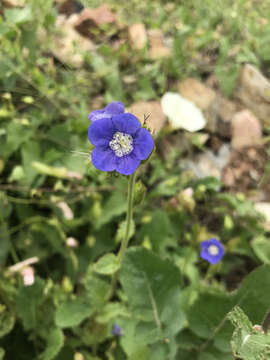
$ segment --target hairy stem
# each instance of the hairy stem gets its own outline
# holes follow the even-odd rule
[[[127,197],[128,205],[127,210],[126,225],[126,229],[124,238],[122,241],[118,255],[118,260],[120,264],[121,264],[123,257],[128,245],[130,230],[132,221],[133,211],[133,201],[134,195],[135,179],[136,175],[135,171],[132,175],[130,175],[128,186],[128,199]]]
[[[128,245],[130,231],[133,215],[133,205],[134,191],[136,176],[136,172],[134,172],[129,178],[128,186],[127,207],[126,226],[125,235],[121,243],[117,258],[118,258],[119,265],[121,265],[123,258],[124,255]],[[108,300],[113,296],[115,289],[118,277],[118,272],[117,272],[113,274],[110,290],[108,294]]]

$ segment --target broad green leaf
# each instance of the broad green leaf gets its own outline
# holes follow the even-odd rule
[[[240,307],[235,307],[232,312],[229,313],[228,317],[232,322],[235,327],[231,343],[234,355],[240,357],[244,360],[268,360],[270,353],[270,334],[265,334],[253,328],[251,323],[249,319],[245,314]]]
[[[16,307],[18,315],[22,320],[25,329],[27,330],[35,328],[38,324],[38,307],[44,299],[43,291],[44,289],[44,281],[36,277],[34,285],[28,286],[24,286],[19,289],[19,291],[16,303]]]
[[[56,328],[51,330],[48,336],[48,339],[47,346],[44,352],[40,355],[39,359],[42,360],[51,360],[55,359],[55,358],[63,346],[64,344],[64,335],[61,329]]]
[[[15,315],[8,310],[5,305],[0,304],[0,338],[4,336],[10,332],[13,328],[15,323]]]
[[[111,253],[110,253],[101,257],[94,266],[95,272],[105,275],[110,275],[116,272],[120,267],[119,261],[115,255]]]
[[[66,328],[70,327],[77,326],[84,320],[89,317],[90,317],[93,311],[89,304],[82,303],[80,300],[75,300],[71,301],[68,301],[64,303],[56,310],[55,317],[55,321],[57,326],[61,328]]]
[[[243,281],[235,297],[235,305],[239,305],[243,310],[252,322],[252,323],[259,324],[263,321],[264,316],[269,309],[270,287],[270,265],[262,265],[249,274]]]
[[[170,337],[174,335],[183,327],[184,321],[184,316],[180,307],[180,274],[178,268],[167,260],[163,260],[146,249],[140,248],[131,248],[126,252],[120,272],[120,278],[124,291],[127,296],[134,315],[137,315],[141,322],[149,322],[149,324],[138,324],[141,330],[140,337],[143,332],[152,334],[150,343],[159,336]]]
[[[4,360],[5,350],[2,348],[0,348],[0,360]]]
[[[253,240],[251,244],[254,251],[257,256],[263,263],[270,264],[270,244],[269,239],[262,237],[258,237]]]

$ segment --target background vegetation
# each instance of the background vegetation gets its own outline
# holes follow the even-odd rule
[[[183,166],[184,160],[208,147],[184,131],[171,131],[166,127],[156,135],[156,151],[150,162],[141,168],[136,191],[135,223],[128,251],[120,271],[120,279],[115,296],[108,301],[111,273],[95,267],[96,261],[104,254],[117,251],[122,238],[126,207],[127,179],[100,172],[91,166],[88,155],[89,147],[87,136],[89,112],[114,100],[123,101],[128,106],[137,101],[159,100],[165,92],[175,90],[179,80],[192,76],[204,80],[214,74],[221,90],[228,97],[233,94],[241,65],[246,62],[254,64],[267,76],[270,71],[270,7],[269,1],[217,0],[162,1],[108,0],[108,5],[117,17],[116,23],[95,29],[93,34],[94,50],[83,53],[83,64],[77,68],[58,59],[54,45],[59,30],[56,26],[60,8],[51,0],[27,0],[24,7],[0,6],[0,264],[0,359],[80,360],[117,359],[162,360],[166,359],[231,360],[238,354],[241,359],[269,359],[269,336],[255,331],[251,325],[261,324],[269,307],[270,287],[270,247],[267,229],[262,225],[261,218],[245,194],[228,192],[221,181],[212,176],[197,178]],[[147,29],[161,29],[171,49],[170,57],[150,59],[146,48],[135,52],[127,41],[113,47],[114,41],[127,40],[126,27],[137,22],[144,23]],[[199,258],[200,242],[211,237],[218,237],[225,246],[226,254],[222,262],[212,266]],[[10,266],[34,256],[40,260],[34,265],[36,282],[31,286],[25,286],[21,274],[10,270]],[[114,323],[121,326],[123,335],[118,337],[111,334]],[[85,1],[81,4],[93,8],[101,5],[99,0]],[[190,187],[194,190],[191,198],[184,195],[183,190]],[[67,246],[69,237],[76,240],[76,247]],[[264,135],[266,139],[270,128],[265,123]],[[248,334],[254,337],[244,341]],[[268,177],[267,164],[264,176]],[[165,140],[173,145],[165,146]]]

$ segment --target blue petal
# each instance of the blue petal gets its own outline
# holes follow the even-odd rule
[[[130,175],[135,172],[140,163],[140,160],[138,159],[131,153],[130,155],[124,156],[117,159],[116,171],[124,175]]]
[[[104,116],[104,110],[96,110],[92,111],[88,116],[88,119],[91,121],[95,121],[103,117],[107,117],[108,116]]]
[[[96,121],[92,122],[89,127],[88,130],[88,138],[91,143],[96,146],[108,146],[108,145],[110,141],[113,137],[113,135],[116,131],[113,123],[111,119],[109,118],[103,118]]]
[[[138,119],[133,115],[129,113],[125,113],[119,115],[113,116],[112,120],[117,130],[118,131],[129,134],[135,134],[137,130],[141,129],[141,125]]]
[[[104,112],[110,114],[115,115],[119,114],[124,113],[124,104],[122,102],[118,102],[116,101],[109,104],[104,108]]]
[[[102,171],[111,171],[115,170],[116,166],[117,159],[113,152],[110,148],[105,148],[98,147],[94,148],[91,154],[91,159],[94,166],[98,169]]]
[[[136,134],[133,143],[134,149],[133,151],[137,158],[141,160],[143,160],[147,159],[149,155],[150,155],[154,148],[154,142],[152,136],[147,129],[143,128],[141,128]]]

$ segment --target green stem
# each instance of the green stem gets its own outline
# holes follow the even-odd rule
[[[118,260],[119,264],[121,264],[123,257],[128,245],[130,230],[131,225],[132,221],[133,211],[133,205],[134,191],[136,174],[135,172],[131,175],[130,176],[128,186],[128,199],[127,197],[128,204],[126,222],[126,229],[124,238],[122,241],[118,255]]]
[[[130,230],[131,225],[133,216],[133,205],[134,191],[136,176],[136,172],[135,172],[129,177],[128,188],[128,195],[127,200],[128,204],[127,209],[126,224],[126,228],[125,235],[121,243],[117,258],[120,266],[121,266],[122,260],[128,245]],[[118,276],[118,272],[117,272],[113,274],[110,290],[108,294],[107,299],[108,300],[111,298],[114,293],[117,281]]]

